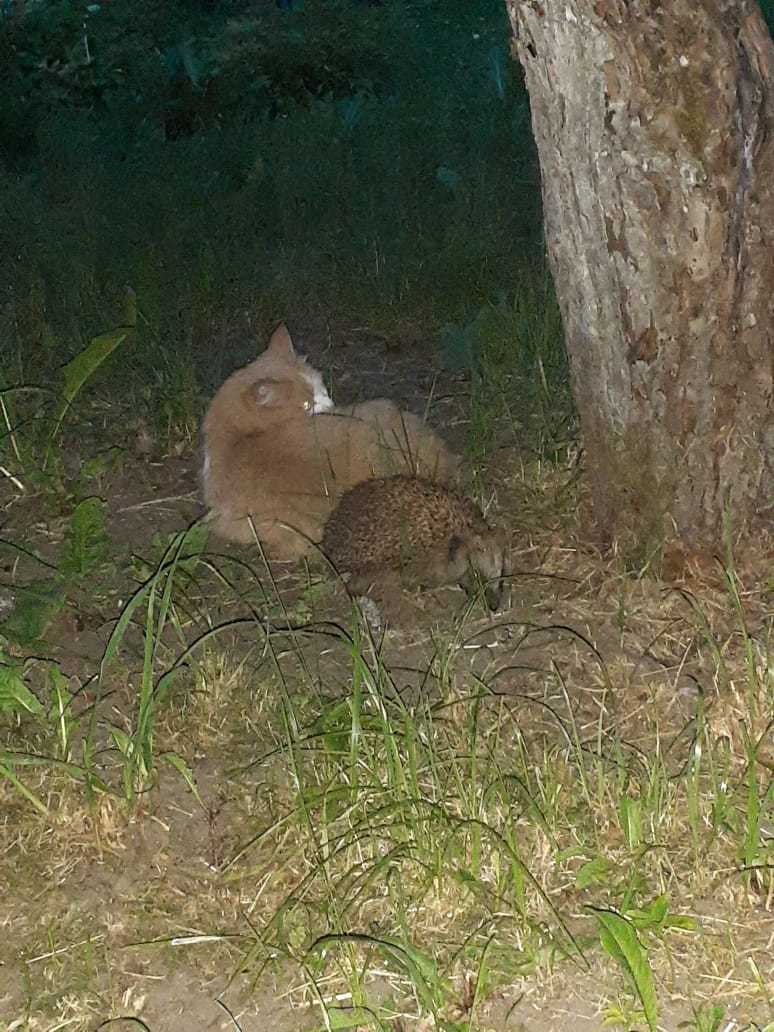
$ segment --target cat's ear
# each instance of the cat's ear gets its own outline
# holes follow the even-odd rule
[[[251,395],[251,401],[259,407],[270,405],[275,399],[277,383],[275,380],[267,379],[257,381],[248,387],[248,394]]]
[[[291,337],[284,322],[278,326],[270,339],[267,351],[271,352],[274,356],[285,358],[289,360],[297,357]]]

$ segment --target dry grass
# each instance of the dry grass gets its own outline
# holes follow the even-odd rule
[[[494,511],[514,514],[515,571],[511,608],[491,620],[476,611],[454,615],[459,599],[452,590],[425,601],[425,625],[391,634],[380,648],[351,617],[341,589],[276,570],[282,606],[261,569],[203,563],[176,587],[175,614],[156,649],[156,680],[188,640],[210,626],[245,619],[192,653],[152,725],[152,778],[128,803],[99,791],[89,805],[79,784],[50,766],[14,769],[51,812],[46,820],[3,780],[1,927],[0,1001],[13,1029],[93,1028],[108,1016],[137,1014],[155,1031],[176,1028],[183,1000],[189,1028],[228,1014],[212,1001],[222,992],[242,1029],[265,1027],[268,1009],[277,1028],[322,1027],[321,1006],[364,1024],[371,1010],[388,1027],[502,1028],[550,1028],[645,1027],[627,979],[601,948],[591,907],[612,908],[636,921],[655,977],[664,1028],[739,1029],[769,1022],[774,994],[772,711],[770,585],[740,563],[732,581],[721,567],[676,588],[625,573],[615,557],[603,560],[575,543],[567,486],[573,470],[520,465],[489,478]],[[124,658],[97,709],[96,725],[133,727],[140,631],[123,642]],[[28,718],[4,721],[4,748],[50,756],[55,730]],[[121,759],[103,729],[93,764],[119,788]],[[77,755],[91,710],[85,705],[72,745]],[[665,917],[647,908],[660,895],[668,901]]]

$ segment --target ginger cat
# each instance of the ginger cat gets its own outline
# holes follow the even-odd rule
[[[392,401],[380,399],[334,410],[319,373],[296,353],[287,330],[283,324],[274,333],[266,350],[254,361],[228,378],[213,398],[203,422],[204,448],[203,484],[205,502],[212,508],[214,532],[227,539],[245,544],[254,540],[253,528],[270,558],[294,560],[313,550],[322,537],[324,523],[343,493],[364,480],[406,471],[446,483],[455,475],[458,461],[441,439],[414,414],[399,410]]]

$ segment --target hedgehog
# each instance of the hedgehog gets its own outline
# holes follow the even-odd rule
[[[470,595],[475,595],[483,587],[484,599],[492,612],[499,608],[507,570],[506,539],[503,532],[490,527],[476,505],[470,500],[439,484],[420,477],[400,474],[366,480],[344,494],[326,522],[321,549],[340,574],[349,573],[348,587],[351,595],[366,596],[390,585],[431,588],[457,583]]]

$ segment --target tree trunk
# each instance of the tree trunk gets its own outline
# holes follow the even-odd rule
[[[774,275],[774,48],[755,0],[506,0],[531,100],[533,126],[541,164],[547,247],[563,319],[590,478],[594,522],[605,541],[620,540],[633,559],[653,558],[662,545],[679,554],[717,549],[727,512],[735,531],[751,531],[756,513],[769,520],[774,499],[774,415],[772,411]]]

